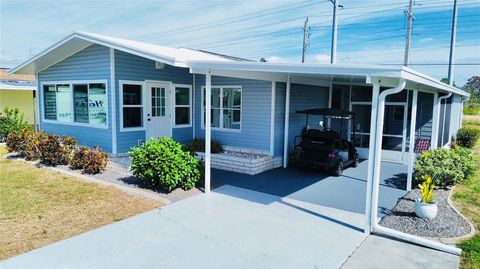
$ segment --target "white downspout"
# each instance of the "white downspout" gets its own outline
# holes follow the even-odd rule
[[[441,141],[441,147],[445,146],[444,145],[444,139],[445,125],[446,115],[447,105],[447,101],[445,101],[445,105],[443,113],[442,131]],[[439,97],[438,100],[439,105],[441,106],[442,101],[449,98],[452,94],[450,91],[447,95]]]
[[[400,92],[404,89],[406,82],[404,79],[400,79],[398,86],[384,91],[378,97],[376,126],[374,133],[375,138],[374,139],[375,144],[373,144],[375,148],[373,151],[373,158],[369,158],[369,162],[374,162],[373,167],[373,178],[368,180],[372,185],[366,187],[371,189],[372,197],[370,207],[367,211],[369,211],[370,217],[369,221],[372,228],[372,232],[381,234],[393,237],[410,242],[454,254],[459,255],[461,254],[461,249],[426,239],[413,235],[404,233],[391,229],[380,226],[377,221],[378,196],[380,175],[381,155],[381,148],[383,136],[385,100],[388,95],[394,94]]]
[[[290,95],[290,74],[288,74],[286,87],[286,91],[285,112],[284,134],[283,163],[283,168],[287,168],[288,164],[288,153],[289,125]]]

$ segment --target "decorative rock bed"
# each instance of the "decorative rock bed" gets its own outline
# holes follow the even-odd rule
[[[424,237],[439,238],[451,238],[465,236],[472,232],[472,227],[470,223],[457,213],[455,209],[451,207],[448,201],[450,190],[439,189],[434,191],[438,205],[438,215],[433,219],[422,219],[416,216],[414,210],[415,199],[422,197],[421,196],[420,191],[417,189],[411,191],[399,200],[395,207],[391,210],[389,214],[382,219],[379,224],[386,227],[399,231]]]

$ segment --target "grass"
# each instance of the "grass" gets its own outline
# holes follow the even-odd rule
[[[78,179],[60,174],[44,168],[38,168],[31,163],[10,160],[0,157],[0,250],[0,259],[5,259],[82,233],[129,217],[162,206],[159,202],[130,196],[113,187],[84,182]],[[0,155],[3,156],[6,152],[5,147],[0,145]]]
[[[480,268],[480,190],[480,140],[473,150],[476,159],[477,173],[473,179],[466,183],[456,186],[453,195],[453,201],[455,205],[474,225],[477,230],[477,234],[471,239],[461,242],[458,246],[463,249],[461,260],[461,269],[469,269]],[[480,130],[480,115],[470,116],[464,115],[463,122],[463,126],[478,129]]]

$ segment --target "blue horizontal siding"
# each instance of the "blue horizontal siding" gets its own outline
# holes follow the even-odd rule
[[[306,115],[296,113],[296,111],[315,108],[328,108],[328,102],[329,88],[327,87],[313,86],[297,84],[291,84],[291,89],[289,121],[288,150],[290,153],[293,148],[293,144],[295,136],[300,135],[305,125]],[[324,118],[321,116],[309,116],[309,126],[312,128],[318,128],[318,122]]]
[[[108,113],[109,117],[108,122],[109,129],[92,128],[85,126],[75,126],[63,124],[56,124],[43,122],[41,115],[40,120],[40,129],[48,133],[54,133],[63,136],[70,136],[76,138],[79,144],[89,146],[98,145],[103,149],[109,152],[112,150],[111,133],[111,108],[110,67],[109,48],[98,45],[93,45],[81,51],[42,71],[38,75],[39,84],[57,81],[90,80],[107,80],[108,106]],[[39,109],[40,115],[44,114],[43,104],[40,104]],[[39,89],[39,94],[40,100],[42,100],[43,90]]]
[[[275,119],[274,142],[274,156],[278,156],[283,154],[284,130],[285,132],[285,103],[286,83],[276,82],[276,89],[275,112]]]
[[[242,87],[242,99],[241,132],[230,131],[212,130],[212,138],[220,141],[223,145],[239,147],[268,151],[270,146],[270,124],[271,102],[271,81],[265,81],[212,76],[212,85],[227,86],[231,85]],[[201,102],[202,86],[205,86],[205,76],[201,75],[196,75],[195,88],[195,132],[197,137],[204,137],[205,133],[201,123]]]
[[[171,82],[177,84],[185,84],[192,85],[193,80],[193,76],[187,68],[181,68],[168,65],[165,64],[163,69],[155,69],[155,61],[134,55],[119,51],[115,51],[115,68],[116,90],[116,102],[118,106],[116,115],[117,123],[117,151],[120,153],[129,151],[132,146],[137,146],[139,142],[144,142],[145,138],[145,131],[138,131],[120,132],[120,118],[121,100],[119,97],[119,80],[127,80],[140,81],[151,80]],[[182,128],[174,128],[172,132],[173,139],[181,143],[186,143],[192,140],[193,132],[192,126]]]

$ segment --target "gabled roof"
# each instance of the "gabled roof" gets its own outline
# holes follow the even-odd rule
[[[230,76],[244,78],[259,79],[285,82],[289,76],[291,82],[305,84],[315,84],[321,81],[328,81],[335,82],[339,80],[345,82],[378,83],[382,86],[388,87],[396,85],[401,78],[407,81],[406,88],[437,92],[450,92],[464,96],[470,96],[465,91],[441,82],[436,79],[406,67],[402,66],[391,66],[356,64],[326,64],[270,63],[257,62],[235,57],[199,50],[184,48],[174,48],[136,41],[83,32],[75,32],[52,46],[13,69],[10,73],[21,74],[35,74],[88,47],[93,44],[97,44],[173,66],[189,68],[191,73],[206,74],[210,69],[216,75]]]
[[[0,90],[18,90],[35,91],[37,87],[36,86],[36,80],[34,75],[12,74],[8,74],[9,68],[0,68]]]
[[[9,73],[24,74],[34,74],[39,72],[80,51],[93,44],[97,44],[105,46],[167,64],[174,66],[187,67],[184,62],[193,60],[198,61],[232,62],[246,59],[244,59],[203,51],[184,48],[175,48],[119,38],[84,32],[75,32],[67,37],[16,67]]]

